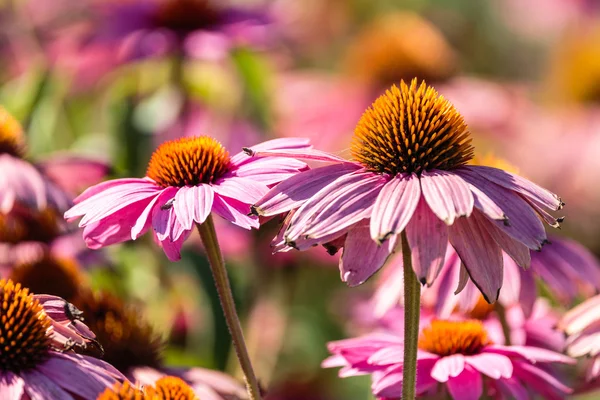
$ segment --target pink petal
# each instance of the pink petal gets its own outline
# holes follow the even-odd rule
[[[421,283],[431,285],[440,271],[445,259],[446,250],[448,246],[448,231],[446,225],[435,216],[423,198],[421,198],[411,219],[406,228],[407,239],[411,250],[411,257],[414,270]]]
[[[532,363],[540,362],[574,364],[577,362],[572,358],[556,352],[542,348],[527,346],[518,346],[514,345],[510,346],[493,345],[485,347],[485,351],[501,354],[511,357],[518,357],[523,358]]]
[[[323,151],[312,149],[301,149],[279,150],[263,150],[255,151],[249,148],[245,153],[254,157],[286,157],[305,160],[311,160],[316,161],[337,163],[342,162],[347,162],[349,161],[329,153]]]
[[[356,286],[362,284],[378,270],[382,267],[390,253],[392,252],[395,244],[395,240],[390,240],[382,245],[378,245],[370,238],[368,225],[358,226],[350,230],[347,237],[340,262],[340,269],[342,281],[346,282],[350,286]]]
[[[297,150],[304,149],[308,149],[311,147],[309,138],[278,138],[276,139],[269,140],[245,149],[245,150],[235,155],[231,158],[231,163],[236,166],[251,158],[248,154],[260,151],[265,151],[293,149]]]
[[[302,205],[296,212],[290,222],[290,226],[285,235],[288,242],[292,242],[301,236],[308,235],[313,238],[319,238],[341,230],[369,216],[378,193],[385,182],[380,176],[369,172],[356,172],[356,173],[344,175],[322,189]]]
[[[455,222],[449,229],[449,240],[464,264],[472,280],[480,290],[487,301],[491,303],[496,301],[502,284],[503,276],[503,263],[501,250],[487,230],[478,220],[472,217],[470,218],[459,218]]]
[[[124,178],[122,179],[118,179],[110,180],[100,183],[88,188],[82,193],[74,199],[74,203],[78,204],[94,196],[111,188],[116,187],[120,187],[124,185],[133,184],[137,183],[146,184],[153,181],[145,178]]]
[[[470,217],[474,204],[474,199],[467,183],[457,175],[453,173],[445,171],[432,170],[421,173],[421,184],[424,197],[433,212],[448,225],[452,225],[457,217],[463,216]]]
[[[162,207],[155,207],[152,211],[152,220],[151,224],[154,231],[158,240],[162,242],[167,238],[171,237],[172,231],[173,220],[175,219],[175,214],[172,206],[167,209],[163,209]]]
[[[216,214],[229,221],[245,229],[258,228],[260,224],[258,218],[255,216],[249,216],[250,208],[248,204],[238,201],[234,199],[226,198],[217,195],[214,197],[213,210]]]
[[[230,177],[232,178],[221,179],[211,185],[213,191],[223,197],[231,198],[244,203],[253,204],[259,200],[268,193],[269,189],[265,184],[245,178],[235,177]]]
[[[165,189],[152,199],[140,214],[135,223],[131,229],[131,239],[135,240],[145,232],[150,227],[152,211],[155,207],[159,208],[163,206],[177,194],[178,188],[170,187]]]
[[[290,178],[308,167],[305,163],[295,159],[275,157],[268,157],[266,158],[251,158],[236,169],[230,172],[231,175],[248,179],[267,185],[271,185],[276,184]]]
[[[435,379],[440,382],[446,382],[450,378],[456,377],[461,374],[465,366],[465,357],[461,354],[455,354],[440,358],[435,364],[431,372],[431,376]]]
[[[539,250],[543,244],[547,239],[546,233],[542,222],[527,201],[517,194],[486,180],[479,175],[467,169],[464,168],[457,171],[466,181],[480,189],[483,192],[495,203],[503,209],[508,219],[507,221],[502,221],[494,220],[496,226],[513,238],[521,242],[533,250]]]
[[[505,252],[522,268],[527,269],[530,267],[531,259],[529,248],[520,242],[512,238],[506,234],[495,225],[478,212],[477,211],[473,213],[472,218],[476,218],[479,223],[485,227],[490,235],[499,246]]]
[[[409,175],[397,175],[384,185],[377,197],[373,209],[370,226],[370,233],[373,240],[382,243],[390,237],[401,233],[409,222],[414,213],[421,196],[420,183],[416,174]]]
[[[21,400],[24,392],[24,381],[18,376],[9,371],[2,371],[0,374],[0,393],[2,393],[2,397],[8,400]]]
[[[522,291],[521,282],[521,272],[519,267],[505,252],[503,255],[503,263],[504,273],[503,284],[499,299],[502,305],[506,307],[520,303],[520,295]],[[536,291],[535,285],[527,289],[531,291]],[[532,271],[525,272],[531,274]],[[518,304],[522,307],[523,306],[523,304]]]
[[[533,365],[523,362],[516,361],[514,363],[514,376],[527,383],[528,388],[534,389],[542,395],[544,399],[564,399],[566,394],[573,393],[572,389],[563,384],[553,375]],[[557,396],[557,392],[559,392],[560,396]]]
[[[499,205],[497,204],[488,196],[478,188],[470,183],[469,182],[469,187],[473,195],[474,199],[474,207],[481,211],[483,213],[489,218],[493,220],[503,221],[504,223],[507,219],[507,216]]]
[[[304,202],[328,185],[345,174],[355,171],[360,168],[354,164],[346,163],[341,163],[310,170],[299,173],[277,185],[272,189],[256,204],[253,207],[254,212],[259,215],[268,216],[276,215],[298,207]]]
[[[184,229],[188,230],[192,229],[194,222],[202,224],[211,212],[214,198],[213,189],[208,185],[201,184],[197,186],[180,188],[175,197],[175,201],[173,205],[177,219]]]
[[[176,239],[167,238],[159,242],[165,254],[169,260],[174,262],[181,260],[181,249],[184,242],[189,236],[191,233],[190,229],[186,231],[183,231],[181,235]]]
[[[573,334],[579,332],[592,323],[596,321],[600,320],[600,295],[596,295],[594,298],[589,299],[567,312],[559,323],[559,327],[564,330],[568,334]]]
[[[511,360],[507,357],[501,354],[485,353],[481,353],[466,357],[466,362],[480,372],[494,379],[509,378],[513,375],[513,366]]]
[[[520,384],[519,380],[514,378],[504,379],[498,381],[497,384],[504,389],[503,392],[508,392],[511,397],[509,398],[516,400],[529,400],[531,396],[530,395],[528,390],[524,386]]]
[[[447,385],[449,392],[454,399],[467,400],[476,400],[480,399],[483,393],[483,381],[480,373],[468,366],[467,365],[459,376],[449,379],[446,385]]]
[[[30,398],[30,400],[46,400],[50,399],[55,400],[75,400],[72,396],[61,388],[60,386],[35,369],[33,369],[22,373],[22,379],[26,381],[25,388],[25,392]]]
[[[517,175],[496,168],[484,166],[475,166],[471,165],[464,168],[475,172],[488,180],[506,188],[521,194],[529,199],[533,202],[543,206],[551,210],[558,210],[562,208],[563,204],[559,197],[555,194]]]
[[[120,243],[131,239],[131,230],[137,220],[147,205],[145,201],[136,203],[128,207],[97,222],[88,224],[83,230],[83,237],[88,247],[92,249],[96,249],[113,244]]]
[[[43,174],[47,176],[59,185],[62,189],[72,193],[76,193],[101,181],[110,171],[110,166],[105,162],[72,155],[62,155],[45,161],[38,164],[38,168],[40,168]]]
[[[441,318],[448,318],[452,313],[456,307],[459,298],[455,295],[454,290],[456,283],[459,279],[461,268],[461,262],[458,256],[449,245],[449,249],[446,254],[446,259],[441,274],[436,281],[434,285],[435,288],[439,287],[435,304],[435,314]],[[468,274],[465,273],[465,285],[468,280]]]
[[[38,365],[37,369],[54,382],[59,383],[62,388],[85,398],[96,398],[106,387],[75,362],[65,359],[56,357],[52,357],[43,363]]]

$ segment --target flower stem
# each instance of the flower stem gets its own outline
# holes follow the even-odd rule
[[[412,267],[411,252],[404,230],[401,235],[403,260],[404,292],[404,355],[403,370],[402,393],[402,399],[407,400],[415,399],[416,395],[415,387],[416,383],[417,358],[420,312],[420,284]]]
[[[205,248],[221,304],[230,333],[232,337],[233,344],[244,375],[247,389],[251,400],[261,400],[261,395],[259,385],[252,366],[244,338],[240,322],[236,310],[230,284],[211,215],[210,214],[203,224],[196,224],[199,233]]]
[[[506,311],[505,307],[498,301],[495,304],[495,310],[498,316],[502,328],[503,334],[505,338],[505,342],[504,345],[509,346],[511,345],[511,331],[510,326],[507,320]]]

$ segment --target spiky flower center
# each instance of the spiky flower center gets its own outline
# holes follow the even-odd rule
[[[123,383],[118,382],[114,384],[111,388],[108,388],[97,397],[97,400],[145,400],[146,398],[142,389],[137,387],[133,385],[128,381],[124,381]]]
[[[473,157],[473,149],[468,129],[462,117],[451,103],[424,82],[418,87],[416,78],[408,85],[401,81],[400,87],[394,86],[376,100],[365,112],[357,125],[351,145],[352,158],[372,171],[394,175],[402,173],[419,173],[425,170],[435,169],[448,170],[464,165]]]
[[[96,339],[102,346],[104,350],[104,360],[126,374],[130,368],[138,366],[160,367],[162,342],[159,336],[155,334],[151,326],[142,318],[138,309],[127,305],[119,298],[111,294],[103,292],[95,293],[85,291],[73,302],[78,309],[82,311],[86,325],[96,334]]]
[[[138,387],[134,386],[128,381],[114,384],[112,388],[108,388],[99,396],[97,400],[198,400],[198,398],[190,387],[184,381],[179,378],[170,376],[166,376],[156,381],[155,386],[150,386]]]
[[[10,113],[0,106],[0,154],[7,153],[19,157],[23,157],[25,150],[25,140],[23,131],[20,124]]]
[[[26,241],[32,241],[48,243],[57,237],[61,230],[56,212],[50,209],[46,209],[41,211],[35,211],[27,210],[17,204],[9,214],[4,214],[0,213],[0,242],[4,242],[14,244]]]
[[[146,175],[160,185],[164,187],[175,186],[173,187],[193,186],[203,183],[212,183],[227,171],[230,161],[229,152],[216,140],[207,136],[197,136],[199,137],[183,138],[163,143],[153,154],[149,163]]]
[[[35,293],[41,293],[55,295],[61,297],[69,302],[73,302],[84,283],[84,278],[76,262],[66,258],[60,258],[54,257],[49,254],[46,254],[38,259],[19,263],[11,271],[10,278],[15,282],[20,283]]]
[[[33,368],[47,358],[51,342],[46,332],[51,328],[51,323],[40,304],[29,292],[27,288],[22,288],[20,284],[15,284],[10,280],[2,279],[0,283],[0,371],[9,371],[15,373]]]
[[[460,354],[469,355],[476,354],[485,346],[491,343],[481,322],[476,320],[458,321],[433,320],[428,328],[423,329],[417,346],[422,350],[442,356],[447,356],[455,354]]]
[[[216,7],[210,0],[166,0],[161,2],[154,15],[154,23],[156,26],[179,32],[189,32],[200,29],[211,27],[219,22],[221,15],[220,11]]]

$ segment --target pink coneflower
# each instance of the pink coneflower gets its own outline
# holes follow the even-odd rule
[[[110,388],[108,388],[95,400],[119,400],[124,399],[147,400],[200,400],[200,398],[194,392],[191,387],[187,385],[184,381],[176,377],[166,376],[156,381],[155,385],[133,385],[129,382],[117,383]],[[202,400],[214,400],[209,397],[202,397]]]
[[[483,325],[477,320],[455,321],[435,320],[422,330],[419,340],[419,350],[417,364],[417,394],[443,395],[447,393],[454,398],[463,400],[478,399],[483,395],[493,398],[532,398],[538,394],[548,399],[560,399],[572,391],[559,381],[549,367],[555,364],[572,364],[575,360],[561,354],[544,349],[526,346],[505,346],[492,344]],[[333,356],[323,362],[324,367],[341,367],[340,376],[345,377],[372,374],[372,392],[380,399],[397,398],[401,396],[404,345],[401,337],[389,334],[376,334],[367,336],[330,343],[328,347]]]
[[[588,356],[593,360],[588,370],[587,379],[590,380],[600,377],[600,294],[580,304],[565,314],[559,324],[559,328],[565,332],[569,336],[567,340],[568,354],[574,357]]]
[[[42,210],[46,208],[50,208],[61,211],[65,210],[70,204],[69,199],[58,186],[47,180],[34,165],[23,159],[25,152],[25,140],[23,131],[21,126],[4,108],[0,107],[0,172],[0,213],[8,213],[13,209],[14,205],[18,203],[35,210]]]
[[[73,201],[77,204],[64,214],[68,221],[82,216],[79,226],[84,228],[83,236],[89,248],[98,248],[132,239],[136,239],[152,227],[154,236],[170,260],[179,260],[182,243],[189,235],[195,223],[201,225],[212,212],[243,228],[259,228],[258,216],[249,216],[250,205],[267,193],[270,187],[306,168],[304,163],[287,158],[251,158],[242,152],[232,157],[220,143],[208,136],[200,136],[165,142],[154,152],[148,166],[146,177],[111,180],[89,188]],[[275,139],[252,147],[257,151],[285,151],[308,148],[308,141],[301,139]]]
[[[539,252],[531,252],[531,269],[526,271],[520,267],[504,252],[503,286],[498,300],[505,308],[517,304],[523,308],[526,314],[530,313],[537,298],[538,292],[535,277],[537,277],[548,286],[552,295],[561,303],[569,303],[579,296],[593,296],[600,288],[600,265],[593,255],[583,246],[572,240],[555,237]],[[444,263],[437,279],[432,286],[424,290],[423,302],[431,305],[440,318],[446,318],[457,308],[462,312],[469,312],[479,303],[480,293],[472,283],[468,282],[460,293],[455,293],[460,274],[460,259],[452,247],[448,246]],[[372,302],[376,315],[382,315],[401,301],[403,296],[402,289],[403,262],[401,255],[393,255],[387,264],[384,274],[378,279],[376,291]]]
[[[17,400],[35,398],[67,398],[78,397],[95,399],[105,388],[125,379],[123,375],[104,362],[91,357],[74,354],[70,350],[92,340],[94,336],[80,321],[76,321],[78,311],[63,300],[53,297],[31,295],[27,290],[9,280],[0,280],[0,342],[3,346],[0,356],[0,389],[7,400]]]
[[[465,267],[463,277],[468,275],[490,302],[497,300],[503,277],[502,249],[521,266],[527,268],[530,263],[529,249],[539,250],[547,239],[542,220],[554,226],[559,223],[544,210],[559,210],[563,204],[557,196],[523,178],[496,168],[465,164],[474,156],[467,127],[456,109],[432,88],[413,80],[410,86],[402,82],[399,88],[394,86],[372,104],[358,123],[351,146],[353,161],[347,161],[335,156],[314,151],[248,151],[252,154],[295,157],[328,161],[334,164],[300,173],[275,187],[252,208],[256,214],[268,216],[294,210],[283,229],[282,241],[276,244],[278,249],[287,246],[303,250],[314,245],[338,241],[334,247],[344,247],[340,265],[342,279],[352,286],[361,284],[379,269],[394,249],[400,234],[404,231],[411,252],[414,271],[422,283],[432,284],[443,265],[448,240],[456,251]]]

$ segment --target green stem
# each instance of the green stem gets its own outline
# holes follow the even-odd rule
[[[239,362],[245,377],[246,385],[251,400],[261,400],[261,395],[259,385],[252,366],[243,334],[240,322],[236,310],[230,284],[211,215],[210,214],[204,223],[196,225],[205,248],[221,304]]]
[[[505,346],[511,346],[511,331],[510,326],[508,323],[506,315],[506,311],[503,305],[498,301],[495,304],[495,309],[501,324],[502,329],[505,340]]]
[[[420,313],[420,293],[421,287],[416,275],[412,268],[411,251],[407,240],[406,233],[403,231],[401,235],[402,246],[404,282],[404,358],[403,369],[402,398],[405,400],[413,400],[416,396],[415,388],[416,384],[417,357]]]

